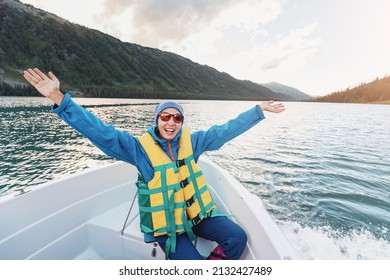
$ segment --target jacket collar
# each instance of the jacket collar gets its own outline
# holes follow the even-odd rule
[[[165,147],[166,144],[167,146],[168,140],[161,138],[157,135],[157,126],[153,125],[154,126],[149,127],[147,131],[148,133],[152,135],[153,139],[161,145],[159,146]],[[182,133],[182,129],[180,129],[180,130],[176,136],[171,140],[171,144],[173,143],[177,143],[179,140]]]

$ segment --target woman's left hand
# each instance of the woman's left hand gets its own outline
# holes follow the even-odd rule
[[[260,104],[261,109],[264,111],[266,111],[274,113],[280,113],[284,111],[285,110],[285,106],[281,103],[274,103],[274,101],[270,100],[272,101],[265,101]]]

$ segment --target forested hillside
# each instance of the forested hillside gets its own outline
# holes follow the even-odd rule
[[[356,87],[333,93],[320,98],[316,98],[310,101],[321,102],[326,102],[349,103],[375,103],[390,104],[390,76],[387,76],[380,79],[379,78],[369,83],[364,83]]]
[[[62,90],[77,90],[86,96],[101,97],[165,98],[262,100],[266,99],[283,100],[294,100],[294,98],[278,93],[249,81],[238,80],[227,74],[205,65],[201,65],[179,55],[130,43],[126,43],[104,33],[75,24],[69,22],[57,16],[24,4],[16,0],[0,0],[0,95],[36,95],[35,91],[23,86],[22,71],[29,67],[38,67],[45,71],[51,70],[61,79]]]

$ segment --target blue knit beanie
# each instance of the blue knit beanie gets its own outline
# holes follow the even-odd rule
[[[169,108],[173,108],[177,110],[178,110],[183,117],[183,123],[184,121],[184,113],[183,109],[181,105],[173,101],[168,101],[160,103],[155,109],[154,116],[154,122],[157,127],[157,124],[158,114],[164,111],[165,109]]]

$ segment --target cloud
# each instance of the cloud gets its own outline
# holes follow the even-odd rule
[[[160,48],[165,45],[181,44],[185,45],[192,37],[201,37],[208,33],[216,34],[231,27],[237,28],[243,31],[256,31],[261,34],[258,29],[261,24],[264,24],[276,19],[281,11],[281,5],[286,0],[248,0],[244,1],[226,0],[189,0],[185,1],[181,0],[145,0],[141,1],[133,0],[120,0],[114,1],[108,0],[104,0],[103,5],[103,12],[94,17],[96,23],[112,30],[107,30],[119,37],[126,40],[148,46]],[[118,26],[119,22],[127,24],[123,21],[127,21],[128,30],[120,32],[111,26]]]
[[[224,26],[228,27],[232,25],[244,31],[254,31],[258,29],[260,25],[266,24],[276,19],[281,13],[282,9],[282,4],[286,1],[276,0],[261,1],[257,0],[249,0],[247,1],[237,1],[229,7],[222,10],[218,18],[215,22],[217,26]]]
[[[258,43],[253,44],[251,48],[238,53],[227,61],[220,68],[238,78],[258,81],[271,72],[284,72],[286,73],[300,69],[310,60],[319,55],[322,41],[320,37],[313,35],[317,28],[317,24],[314,23],[299,29],[293,30],[285,36],[278,39],[274,42]]]
[[[279,19],[283,12],[283,8],[287,0],[248,0],[244,1],[226,0],[163,0],[145,0],[141,1],[131,0],[121,0],[114,1],[104,0],[102,12],[95,19],[103,26],[110,28],[109,33],[123,40],[176,53],[200,63],[210,65],[241,79],[259,80],[260,76],[269,73],[293,71],[300,68],[319,53],[322,40],[314,35],[318,24],[312,24],[294,30],[282,37],[277,38],[267,30],[268,24]],[[128,26],[127,30],[115,28],[121,25]]]
[[[188,1],[176,0],[145,0],[141,1],[131,0],[113,1],[109,0],[104,0],[104,12],[96,17],[96,21],[105,24],[111,24],[119,16],[126,14],[128,21],[128,27],[131,28],[131,41],[148,46],[158,47],[168,41],[180,42],[195,33],[200,32],[203,28],[208,26],[212,21],[221,11],[222,7],[231,5],[234,1],[232,0],[225,1],[219,0],[214,1],[200,0],[192,0]]]
[[[262,47],[262,61],[261,70],[268,70],[281,67],[287,69],[294,70],[305,64],[309,60],[318,54],[320,50],[321,42],[320,37],[311,37],[311,34],[317,29],[317,24],[314,23],[307,26],[290,32],[287,36],[280,39],[274,44],[267,44]]]

